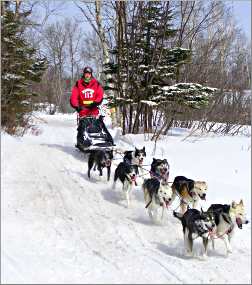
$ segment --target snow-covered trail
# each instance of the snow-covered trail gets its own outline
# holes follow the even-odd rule
[[[215,252],[210,249],[208,259],[194,258],[186,258],[183,254],[183,240],[181,224],[172,215],[171,210],[166,215],[163,225],[155,225],[151,223],[145,211],[143,197],[140,187],[134,190],[132,206],[128,209],[120,191],[120,185],[113,191],[111,182],[107,182],[104,175],[101,179],[93,171],[91,181],[87,177],[87,157],[74,148],[76,131],[76,122],[73,116],[44,116],[45,122],[41,123],[42,134],[38,136],[27,135],[22,138],[13,138],[4,134],[2,141],[2,173],[2,237],[2,283],[67,283],[167,283],[250,283],[251,273],[250,225],[238,232],[234,240],[234,253],[226,258],[223,243],[220,241]],[[201,243],[196,241],[195,251],[201,256]]]

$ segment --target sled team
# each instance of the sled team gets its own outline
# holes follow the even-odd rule
[[[196,181],[183,176],[176,176],[171,186],[169,184],[169,174],[170,168],[167,159],[157,159],[153,158],[149,172],[150,178],[144,179],[142,185],[143,194],[146,208],[150,218],[154,221],[163,220],[164,212],[172,204],[177,196],[180,201],[180,212],[173,211],[173,216],[181,221],[183,231],[186,254],[192,255],[193,251],[193,241],[198,237],[202,238],[204,249],[204,255],[207,254],[208,243],[210,239],[214,249],[214,240],[218,238],[224,240],[227,252],[228,254],[232,252],[230,241],[237,226],[241,229],[243,224],[248,224],[245,214],[243,200],[238,203],[233,201],[230,205],[224,204],[213,204],[205,211],[196,209],[200,200],[206,200],[207,184],[205,181]],[[105,144],[114,145],[113,140],[102,120],[103,119],[93,119],[89,123],[90,117],[98,116],[99,111],[98,107],[101,103],[103,99],[103,90],[99,83],[92,75],[93,72],[91,67],[84,67],[82,78],[78,80],[73,88],[70,100],[70,104],[79,114],[79,121],[77,139],[77,147],[83,151],[92,144],[87,127],[97,124],[96,129],[94,132],[96,137],[98,132],[104,131],[105,140]],[[143,160],[146,156],[145,147],[142,148],[124,152],[123,161],[116,167],[114,175],[114,183],[113,188],[115,188],[115,183],[119,180],[122,185],[128,207],[130,204],[131,196],[133,188],[137,186],[137,177],[144,176]],[[90,178],[92,169],[99,171],[99,175],[103,176],[103,169],[107,167],[107,180],[110,180],[113,151],[102,149],[91,150],[88,161],[88,177]],[[161,209],[161,217],[158,216]]]
[[[242,225],[248,223],[245,213],[243,199],[238,203],[233,201],[230,205],[224,204],[213,204],[205,211],[196,209],[197,205],[200,200],[206,200],[207,188],[207,183],[204,181],[196,181],[183,176],[176,176],[170,187],[168,179],[170,168],[167,159],[157,159],[153,158],[149,172],[150,178],[144,179],[142,185],[145,207],[151,219],[156,222],[162,220],[164,213],[171,205],[177,196],[180,201],[180,212],[173,211],[173,216],[181,221],[183,232],[186,255],[193,255],[193,241],[198,238],[202,238],[204,249],[204,256],[207,255],[208,242],[211,241],[214,249],[214,241],[219,238],[223,240],[226,246],[227,254],[233,252],[230,243],[236,227],[242,229]],[[122,189],[129,207],[130,203],[132,191],[137,184],[137,176],[145,176],[143,165],[144,157],[146,157],[145,146],[141,149],[136,149],[133,151],[125,151],[123,161],[119,163],[115,170],[113,188],[115,188],[115,183],[119,180],[122,185]],[[94,163],[102,176],[102,168],[107,168],[107,181],[110,177],[110,170],[113,157],[113,152],[100,150],[91,152],[88,162],[88,176]],[[96,158],[93,164],[94,158]]]

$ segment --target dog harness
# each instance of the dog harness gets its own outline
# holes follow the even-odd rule
[[[166,185],[169,183],[165,180],[164,179],[164,175],[162,175],[158,173],[153,171],[149,171],[151,177],[153,177],[157,179],[162,182],[162,185]],[[168,179],[168,174],[167,176],[167,181]]]
[[[161,180],[162,176],[159,174],[155,172],[151,171],[149,171],[151,177],[154,177],[158,179],[159,180]]]

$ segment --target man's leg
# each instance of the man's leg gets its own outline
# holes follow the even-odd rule
[[[108,141],[113,145],[114,145],[114,142],[112,137],[103,121],[102,115],[101,117],[100,115],[99,120],[101,124],[101,128],[103,129],[107,136]]]
[[[77,146],[82,146],[84,143],[84,139],[83,135],[84,131],[84,127],[83,120],[79,120],[79,124],[77,128]]]
[[[82,148],[89,147],[91,144],[91,142],[89,138],[87,137],[85,137],[85,132],[87,124],[86,119],[84,118],[79,121],[79,125],[77,129],[78,130],[77,137],[77,147]]]

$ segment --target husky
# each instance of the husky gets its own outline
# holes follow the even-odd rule
[[[147,208],[149,216],[152,220],[159,220],[158,217],[158,211],[161,207],[162,209],[161,221],[163,218],[164,209],[165,209],[169,207],[171,203],[172,191],[171,187],[167,184],[163,184],[156,178],[151,178],[149,179],[145,179],[143,184],[142,187],[144,194],[144,199],[146,204],[145,208]]]
[[[146,156],[145,146],[141,149],[137,149],[136,146],[134,151],[125,151],[124,154],[123,161],[131,165],[135,168],[136,175],[140,174],[139,173],[139,168],[140,168],[142,172],[142,169],[143,161]]]
[[[121,182],[123,186],[122,189],[125,194],[126,199],[127,201],[127,205],[129,208],[130,204],[131,194],[134,186],[136,185],[136,177],[135,168],[131,165],[127,163],[123,162],[121,162],[117,167],[115,170],[113,188],[115,188],[115,185],[118,178]]]
[[[201,208],[201,211],[194,209],[188,209],[184,214],[173,211],[173,215],[180,220],[182,224],[184,237],[185,251],[186,255],[193,256],[193,242],[196,238],[201,237],[203,241],[204,251],[203,256],[207,256],[207,248],[210,234],[213,230],[215,226],[214,216],[211,211],[204,212]]]
[[[98,169],[100,177],[101,176],[103,175],[103,168],[107,167],[107,181],[110,181],[111,165],[113,157],[113,150],[92,150],[89,156],[88,163],[88,176],[90,179],[90,172],[93,166],[93,170],[96,170],[96,168]]]
[[[167,160],[167,159],[160,160],[162,159],[157,159],[153,158],[153,160],[151,166],[150,174],[151,178],[156,178],[161,181],[162,184],[168,184],[168,180],[169,176],[170,166]]]
[[[180,207],[181,214],[184,214],[186,210],[188,205],[192,206],[192,208],[196,208],[200,199],[202,200],[206,200],[207,183],[203,181],[195,181],[191,179],[189,179],[183,176],[176,176],[171,187],[173,192],[172,201],[178,196],[181,200]]]
[[[232,201],[231,205],[223,204],[213,204],[209,207],[207,211],[213,212],[215,220],[216,226],[215,231],[211,234],[212,246],[214,250],[214,239],[220,238],[224,241],[226,248],[226,254],[232,253],[231,240],[234,234],[236,226],[241,230],[243,224],[248,224],[249,222],[246,217],[244,206],[242,198],[239,203]]]

